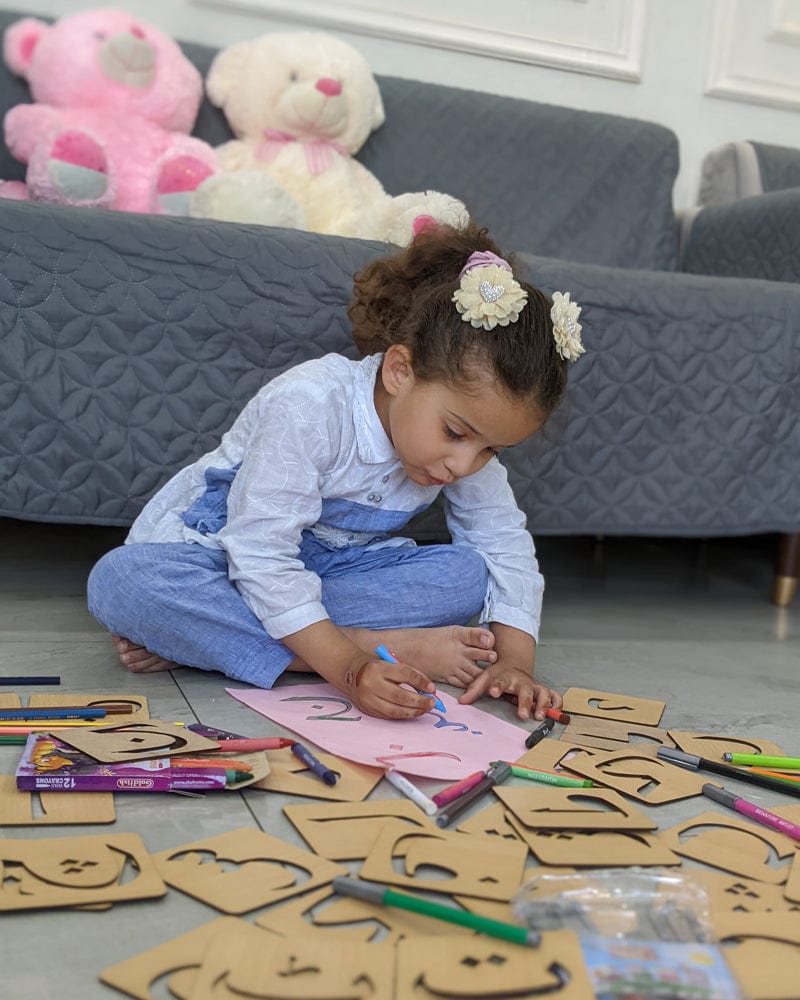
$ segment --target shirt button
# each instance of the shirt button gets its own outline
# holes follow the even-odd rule
[[[370,493],[366,498],[368,502],[375,504],[379,504],[382,500],[382,495],[375,493]]]

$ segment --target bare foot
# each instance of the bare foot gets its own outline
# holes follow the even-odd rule
[[[113,633],[111,637],[119,655],[122,663],[130,672],[143,673],[159,672],[172,669],[176,666],[174,662],[163,658],[151,652],[144,647]]]
[[[444,626],[442,627],[398,629],[374,631],[353,628],[354,638],[365,651],[373,652],[377,645],[383,643],[402,661],[420,670],[434,682],[443,682],[465,689],[482,671],[478,661],[491,663],[496,660],[496,654],[493,650],[494,636],[488,629],[466,626]]]

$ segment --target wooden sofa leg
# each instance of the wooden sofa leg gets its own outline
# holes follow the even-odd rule
[[[800,533],[780,535],[776,562],[773,600],[776,605],[784,607],[790,604],[797,590],[800,573]]]

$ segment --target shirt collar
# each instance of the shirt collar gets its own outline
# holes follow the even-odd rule
[[[396,452],[385,431],[375,408],[374,393],[376,377],[383,359],[383,353],[366,356],[359,364],[355,371],[353,413],[356,441],[360,458],[366,463],[383,463],[397,460]]]

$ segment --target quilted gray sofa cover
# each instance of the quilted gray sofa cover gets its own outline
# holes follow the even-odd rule
[[[652,124],[381,77],[388,122],[365,146],[362,159],[392,191],[434,187],[454,193],[512,249],[518,249],[530,279],[548,290],[570,290],[581,305],[587,354],[574,366],[567,402],[542,434],[503,456],[533,534],[731,535],[800,529],[800,286],[686,274],[677,270],[676,222],[670,204],[678,154],[673,134]],[[367,258],[393,250],[385,245],[257,226],[53,207],[0,201],[0,515],[43,521],[128,525],[155,490],[178,468],[213,445],[245,402],[264,382],[293,364],[329,351],[352,352],[346,317],[352,274]],[[224,122],[206,105],[197,125],[205,139],[224,141]],[[468,126],[485,139],[478,151],[460,142]],[[21,177],[20,165],[0,160],[0,175]],[[200,67],[211,52],[186,46]],[[11,95],[2,81],[0,97],[6,106],[21,98]]]

